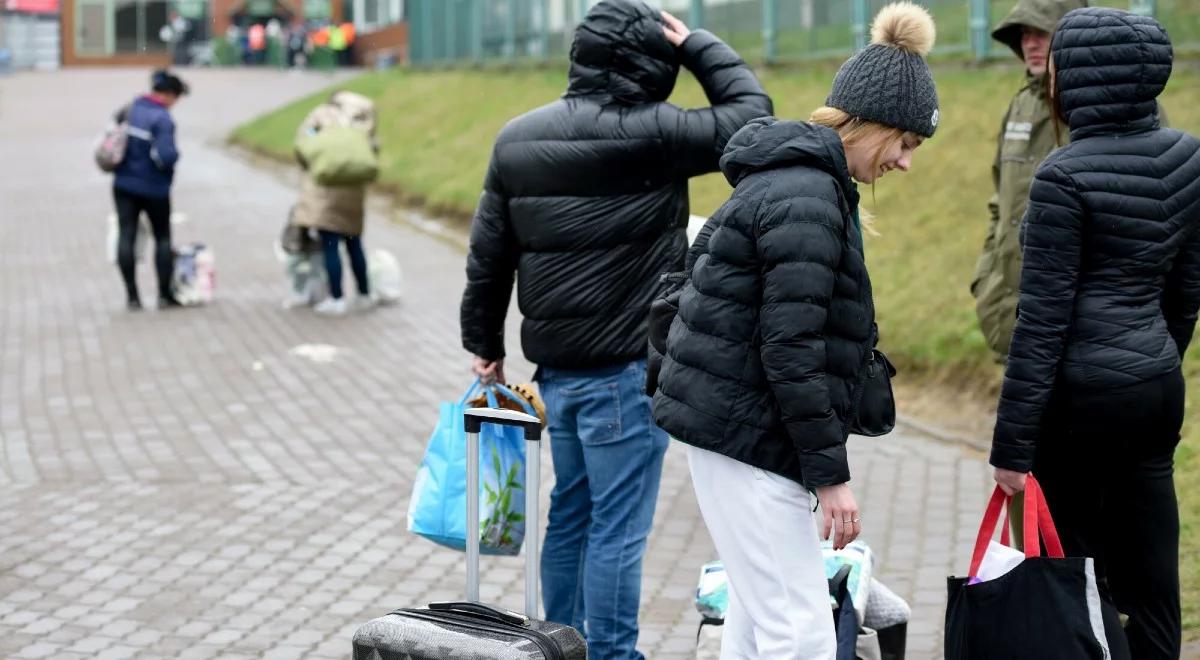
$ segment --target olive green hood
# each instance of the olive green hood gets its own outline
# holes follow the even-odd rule
[[[1008,46],[1023,60],[1021,47],[1022,26],[1029,26],[1052,34],[1060,20],[1071,10],[1089,6],[1088,0],[1019,0],[1007,17],[999,23],[992,33],[994,39]]]

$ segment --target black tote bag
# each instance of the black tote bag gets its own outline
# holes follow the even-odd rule
[[[971,577],[977,574],[1006,501],[1003,491],[997,486],[981,525],[968,577],[949,577],[944,652],[946,660],[1103,660],[1110,657],[1101,614],[1101,603],[1092,558],[1065,558],[1056,530],[1036,479],[1030,474],[1024,496],[1024,544],[1026,559],[1006,574],[992,580],[971,584]],[[1046,549],[1046,557],[1039,556],[1039,532]]]

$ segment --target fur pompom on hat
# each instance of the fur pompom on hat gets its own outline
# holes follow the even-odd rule
[[[871,27],[871,43],[886,45],[924,57],[928,55],[934,44],[936,36],[936,28],[932,18],[924,8],[909,2],[898,2],[884,6],[876,16]]]
[[[936,88],[925,57],[933,48],[936,38],[936,29],[933,19],[923,7],[906,0],[885,5],[877,14],[871,25],[872,42],[845,62],[837,73],[826,105],[842,110],[853,116],[928,137],[932,136],[939,122],[938,102]]]

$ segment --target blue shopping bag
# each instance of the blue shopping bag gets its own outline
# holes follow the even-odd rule
[[[416,478],[408,514],[408,530],[442,545],[462,551],[466,543],[466,443],[463,419],[466,402],[482,387],[477,379],[458,402],[442,402],[438,423],[433,432]],[[517,555],[525,536],[525,442],[520,428],[483,424],[480,436],[480,553],[492,555]],[[529,414],[537,414],[526,401],[501,385],[482,386],[491,407],[497,407],[497,394],[518,401]]]

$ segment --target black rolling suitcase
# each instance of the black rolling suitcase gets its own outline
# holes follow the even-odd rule
[[[525,615],[518,614],[479,603],[479,536],[467,534],[467,601],[434,603],[422,608],[403,608],[365,624],[354,634],[353,660],[574,660],[587,658],[586,645],[578,632],[568,626],[538,620],[539,545],[538,540],[538,485],[540,481],[540,449],[541,423],[536,417],[509,410],[478,408],[467,410],[464,416],[467,441],[467,493],[479,493],[479,432],[483,422],[523,427],[526,440],[526,598]],[[479,507],[477,497],[467,497],[467,530],[479,530]]]

